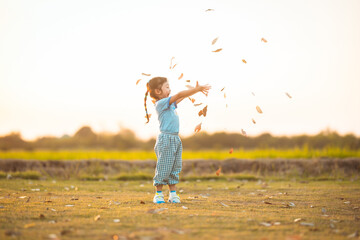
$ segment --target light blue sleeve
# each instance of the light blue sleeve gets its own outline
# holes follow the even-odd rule
[[[165,110],[169,108],[169,104],[170,100],[171,97],[167,97],[169,98],[164,98],[160,100],[159,99],[156,103],[156,110],[159,114]]]

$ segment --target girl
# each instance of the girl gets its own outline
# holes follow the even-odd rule
[[[207,85],[202,86],[197,83],[196,87],[191,89],[182,91],[170,97],[170,92],[171,92],[167,78],[161,77],[154,77],[147,84],[147,89],[144,100],[147,122],[149,122],[149,116],[147,111],[146,102],[148,93],[156,101],[155,106],[160,126],[160,133],[156,141],[155,147],[154,149],[157,157],[157,161],[155,173],[153,180],[153,184],[156,188],[156,192],[152,202],[157,203],[165,203],[162,191],[163,185],[169,185],[170,195],[168,201],[172,203],[180,203],[180,198],[176,193],[176,189],[175,185],[179,182],[179,174],[182,168],[182,143],[178,135],[179,131],[179,118],[176,112],[177,104],[181,102],[184,98],[188,97],[198,92],[201,92],[207,95],[208,92],[211,87]]]

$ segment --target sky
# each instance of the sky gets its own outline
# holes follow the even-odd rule
[[[24,139],[33,140],[40,136],[53,136],[72,135],[82,126],[90,126],[96,132],[118,132],[125,128],[132,129],[139,138],[147,139],[159,134],[159,125],[153,105],[149,98],[147,105],[152,116],[149,124],[145,124],[144,98],[146,82],[156,76],[167,77],[173,94],[186,89],[185,85],[209,84],[213,87],[206,98],[201,92],[191,96],[202,106],[194,107],[190,100],[185,100],[179,104],[177,111],[180,118],[180,135],[185,136],[193,135],[195,126],[202,121],[202,130],[211,133],[220,131],[239,132],[243,129],[251,136],[267,132],[276,135],[314,134],[329,128],[343,134],[352,133],[360,136],[360,0],[311,0],[306,1],[280,0],[254,0],[250,1],[228,0],[195,1],[189,0],[134,0],[130,1],[92,0],[0,0],[0,136],[20,131]],[[198,111],[208,104],[208,113],[206,117],[198,117]],[[256,106],[261,106],[262,114],[256,112]],[[169,69],[172,56],[175,68]],[[293,98],[286,97],[285,92],[289,93]],[[185,76],[178,81],[181,72]],[[221,52],[212,52],[221,47]]]

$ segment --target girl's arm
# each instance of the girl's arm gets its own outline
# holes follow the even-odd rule
[[[202,92],[205,94],[207,94],[209,90],[210,88],[211,90],[211,86],[207,85],[198,85],[198,82],[196,86],[197,87],[195,87],[191,89],[182,91],[176,94],[170,98],[169,105],[170,105],[175,102],[178,103],[183,100],[183,99],[192,95],[198,92]]]

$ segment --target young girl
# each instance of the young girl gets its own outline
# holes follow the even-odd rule
[[[168,201],[172,203],[180,203],[180,198],[176,193],[176,185],[179,181],[179,174],[182,168],[182,143],[178,135],[179,131],[179,118],[176,112],[177,104],[181,102],[184,99],[200,91],[206,95],[211,87],[207,85],[202,86],[197,84],[194,88],[182,91],[170,97],[170,92],[171,92],[167,78],[161,77],[154,77],[147,84],[147,90],[145,96],[144,102],[147,120],[149,123],[149,117],[146,105],[147,96],[149,93],[151,97],[156,100],[155,105],[156,111],[158,115],[158,119],[160,124],[160,133],[156,141],[155,147],[154,149],[157,157],[157,161],[155,173],[153,180],[153,184],[156,188],[156,192],[152,202],[157,203],[165,203],[162,191],[163,185],[169,185],[170,195]]]

